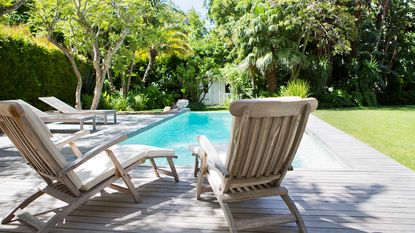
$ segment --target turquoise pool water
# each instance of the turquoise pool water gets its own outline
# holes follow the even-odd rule
[[[176,166],[193,166],[194,162],[194,158],[188,150],[188,145],[193,144],[197,144],[196,136],[201,135],[205,135],[214,143],[227,143],[230,139],[231,115],[227,112],[188,112],[174,118],[158,125],[150,129],[133,136],[122,143],[125,144],[145,144],[160,147],[170,148],[175,150],[178,157],[175,161]],[[303,138],[293,163],[293,166],[297,168],[337,168],[341,166],[332,154],[316,139],[306,133]],[[165,160],[161,160],[157,163],[165,164]]]

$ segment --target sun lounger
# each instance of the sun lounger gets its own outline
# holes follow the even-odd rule
[[[108,117],[109,115],[113,115],[113,119],[115,124],[117,121],[116,111],[114,110],[78,110],[72,107],[64,102],[60,100],[55,97],[39,97],[40,100],[54,108],[60,112],[66,114],[82,114],[102,116],[104,119],[104,124],[107,124]]]
[[[155,158],[166,158],[172,170],[164,173],[173,177],[176,182],[178,178],[172,159],[176,157],[173,150],[166,149],[143,145],[116,145],[126,139],[127,135],[122,135],[105,142],[83,154],[74,141],[84,133],[77,134],[70,140],[61,141],[58,145],[53,143],[49,137],[50,133],[48,128],[34,112],[30,106],[19,101],[0,101],[0,127],[14,144],[26,161],[40,176],[45,182],[45,187],[41,187],[14,209],[2,220],[2,224],[6,224],[15,219],[30,225],[38,232],[47,232],[57,224],[63,221],[66,216],[89,199],[107,187],[130,194],[136,204],[140,201],[139,194],[133,184],[128,172],[149,158],[153,163]],[[37,217],[24,211],[27,206],[43,194],[47,194],[66,203],[66,206],[53,210],[56,214],[45,222]],[[60,150],[62,143],[68,143],[77,159],[71,162],[66,161]],[[124,181],[126,187],[113,183],[120,178]]]

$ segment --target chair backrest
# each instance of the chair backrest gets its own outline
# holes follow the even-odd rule
[[[279,185],[284,177],[291,164],[303,135],[309,114],[317,108],[318,101],[313,98],[302,99],[298,97],[283,97],[279,98],[271,98],[235,101],[230,106],[230,111],[233,117],[231,137],[231,141],[229,145],[228,154],[225,165],[230,175],[229,179],[226,179],[223,192],[227,192],[230,188],[234,188],[247,186],[268,184]]]
[[[30,166],[50,185],[53,181],[58,181],[63,184],[75,195],[79,194],[79,189],[81,185],[76,176],[72,171],[63,176],[59,176],[59,173],[67,163],[67,162],[63,156],[50,139],[50,132],[47,127],[33,111],[29,105],[20,100],[11,100],[9,101],[0,101],[0,127],[13,143]]]
[[[77,111],[77,110],[64,102],[55,97],[51,96],[53,97],[39,97],[40,100],[58,110],[58,111],[65,112],[72,112]]]
[[[15,100],[19,103],[29,107],[36,116],[41,117],[47,117],[50,116],[46,113],[33,106],[22,100]]]

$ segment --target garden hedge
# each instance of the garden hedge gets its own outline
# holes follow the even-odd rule
[[[72,105],[75,103],[75,92],[77,81],[69,62],[63,53],[57,49],[51,46],[45,46],[35,42],[34,37],[21,37],[0,32],[0,100],[15,99],[22,99],[40,108],[44,109],[47,107],[39,102],[38,97],[43,96],[54,96]],[[82,74],[88,73],[89,68],[87,65],[81,63],[80,68]]]

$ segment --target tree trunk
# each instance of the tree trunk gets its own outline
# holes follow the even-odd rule
[[[65,55],[71,64],[74,73],[77,79],[77,85],[75,95],[75,107],[78,111],[82,109],[81,97],[82,83],[82,77],[75,60],[74,56],[70,51],[69,49],[52,38],[51,32],[48,37],[48,40],[62,51]]]
[[[333,79],[333,69],[334,57],[332,52],[333,50],[333,46],[332,42],[329,42],[327,47],[327,51],[328,61],[328,67],[327,71],[328,75],[327,79],[327,83],[331,83],[331,82]]]
[[[104,80],[105,75],[105,71],[99,70],[97,73],[97,70],[95,70],[96,74],[96,80],[94,90],[94,95],[93,100],[91,106],[91,110],[96,110],[98,107],[101,96]]]
[[[297,80],[300,74],[301,68],[301,66],[299,65],[295,65],[291,71],[290,81]]]
[[[297,44],[296,49],[306,56],[306,49],[310,39],[310,34],[311,34],[308,30],[305,34],[304,40],[302,44],[302,48],[303,49],[299,50],[301,46],[301,39],[299,40]],[[303,67],[299,64],[292,67],[290,79],[291,81],[294,80],[298,79],[299,76],[302,68]]]
[[[4,15],[12,12],[16,10],[24,4],[27,0],[22,0],[15,2],[12,6],[6,7],[0,7],[0,17]]]
[[[91,104],[91,110],[96,110],[98,106],[101,95],[104,78],[104,73],[101,69],[100,62],[101,64],[101,58],[99,46],[97,38],[93,44],[93,66],[95,71],[96,81],[95,79],[94,95],[93,100]]]
[[[93,44],[93,64],[96,74],[96,79],[94,91],[94,95],[93,100],[91,106],[91,110],[96,110],[99,104],[101,96],[104,81],[106,73],[109,69],[111,65],[112,57],[119,49],[124,41],[126,37],[129,32],[129,28],[124,28],[122,32],[121,31],[121,36],[119,40],[111,47],[107,50],[104,57],[101,66],[101,60],[100,49],[98,41],[98,38],[94,38],[95,40]]]
[[[267,83],[267,91],[272,92],[274,93],[277,89],[277,72],[276,65],[274,64],[272,65],[271,65],[269,69],[268,68],[265,74]]]
[[[134,57],[131,61],[130,66],[128,73],[128,79],[126,85],[126,93],[128,93],[130,88],[131,79],[134,66]]]
[[[381,9],[377,17],[377,23],[379,31],[378,32],[376,46],[375,50],[379,50],[382,36],[384,32],[383,26],[384,27],[389,10],[390,6],[390,0],[383,0],[380,6]]]
[[[111,92],[114,92],[116,88],[115,87],[113,83],[113,79],[110,71],[108,70],[106,71],[109,82],[109,84]]]
[[[355,20],[355,30],[356,35],[359,35],[360,31],[361,24],[362,18],[362,9],[367,7],[363,5],[362,4],[360,1],[356,1],[354,16]],[[353,58],[357,57],[358,50],[357,50],[359,42],[359,40],[352,40],[351,43],[351,57]]]
[[[145,85],[148,81],[149,77],[152,72],[153,68],[155,64],[156,58],[158,54],[158,53],[155,47],[154,46],[150,48],[149,53],[149,62],[144,75],[143,77],[143,81]]]

